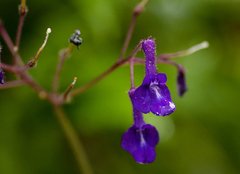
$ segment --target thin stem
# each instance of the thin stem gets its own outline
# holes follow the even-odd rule
[[[22,0],[20,7],[19,5],[19,10],[20,16],[18,28],[17,33],[15,45],[16,46],[15,49],[16,49],[14,57],[13,62],[14,65],[18,63],[19,62],[18,58],[19,58],[17,55],[19,50],[20,40],[21,38],[23,25],[26,14],[28,10],[27,9],[26,4],[26,0]]]
[[[63,99],[65,102],[68,101],[69,95],[73,88],[76,82],[77,78],[76,76],[73,81],[69,86],[66,91],[65,91],[63,95]]]
[[[47,96],[47,92],[36,83],[32,78],[32,77],[25,72],[19,71],[17,71],[17,73],[22,79],[23,80],[38,93],[40,94],[42,98],[45,98]]]
[[[206,41],[203,42],[192,47],[186,50],[177,52],[175,53],[166,54],[162,54],[157,57],[157,59],[170,59],[178,57],[180,57],[192,54],[193,53],[202,49],[204,49],[208,47],[209,45],[210,44]]]
[[[23,63],[20,57],[16,52],[17,50],[8,34],[3,25],[1,19],[0,22],[0,34],[2,35],[3,39],[8,47],[14,58],[15,56],[17,61],[18,59],[18,64],[21,66],[23,66]]]
[[[65,59],[72,53],[74,46],[74,45],[75,44],[71,43],[68,48],[61,51],[60,52],[59,60],[58,63],[55,73],[53,81],[53,85],[52,89],[53,93],[57,93],[58,92],[59,84],[59,79],[62,69]]]
[[[15,81],[6,82],[2,85],[0,85],[0,89],[5,89],[9,88],[16,87],[27,84],[22,80],[13,80]]]
[[[125,62],[128,60],[126,59],[125,59],[121,61],[116,63],[113,65],[107,70],[102,74],[100,75],[96,78],[88,83],[77,89],[72,92],[71,95],[73,97],[78,95],[82,93],[94,85],[105,77],[113,71],[123,64],[123,62]]]
[[[12,66],[2,63],[1,62],[0,67],[5,70],[13,73],[16,74],[16,69]]]
[[[175,62],[168,60],[162,59],[158,59],[157,58],[156,63],[163,64],[167,64],[175,66],[177,68],[183,72],[184,72],[186,71],[184,67],[181,65]],[[133,60],[134,64],[145,64],[146,60],[141,58],[138,58],[134,57]]]
[[[0,32],[3,38],[3,39],[7,45],[9,49],[13,56],[15,54],[14,47],[14,45],[12,41],[4,27],[1,20],[0,21]]]
[[[121,61],[118,61],[102,74],[100,75],[96,78],[88,83],[77,89],[72,92],[71,96],[73,97],[82,93],[94,85],[105,77],[120,66],[125,64],[127,62],[132,58],[133,58],[142,45],[142,41],[141,41],[134,50],[128,58],[120,60]]]
[[[37,52],[33,59],[31,61],[30,60],[28,64],[30,67],[34,67],[35,66],[40,55],[46,45],[49,35],[51,32],[51,28],[48,28],[46,32],[46,36],[44,42]]]
[[[127,35],[125,39],[124,44],[123,46],[119,57],[118,60],[122,60],[123,57],[126,51],[130,41],[133,31],[135,24],[135,23],[137,16],[135,15],[133,15],[130,25],[128,30]]]
[[[71,124],[67,118],[61,106],[55,105],[53,105],[57,118],[64,132],[71,147],[73,151],[79,167],[83,174],[91,174],[93,173],[91,168],[83,146],[76,132],[73,128]]]
[[[144,0],[134,8],[132,19],[128,30],[127,35],[124,42],[122,49],[120,53],[120,55],[118,59],[118,61],[122,60],[125,53],[127,49],[132,35],[134,28],[136,20],[138,16],[143,10],[145,6],[148,1],[149,0]]]
[[[130,70],[131,80],[131,89],[133,89],[135,87],[134,82],[134,65],[133,60],[132,58],[129,62],[130,66]]]

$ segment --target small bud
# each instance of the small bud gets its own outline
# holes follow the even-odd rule
[[[75,33],[71,35],[70,39],[69,40],[70,43],[72,43],[77,46],[78,49],[80,49],[79,45],[83,44],[82,43],[82,38],[78,37],[82,34],[81,33],[79,30],[75,30]]]
[[[4,84],[4,74],[1,68],[0,69],[0,83],[3,84]]]
[[[32,60],[28,62],[28,66],[33,67],[35,66],[40,55],[40,54],[44,48],[47,42],[49,35],[51,32],[51,28],[48,28],[46,32],[46,37],[43,44],[42,45],[37,52],[35,56]]]
[[[185,74],[185,72],[180,69],[178,70],[177,83],[177,87],[179,96],[180,96],[182,97],[188,89],[186,85]]]
[[[63,95],[63,99],[64,101],[68,101],[69,99],[69,95],[73,88],[77,80],[77,78],[76,76],[73,80],[73,82],[72,82],[64,93]]]

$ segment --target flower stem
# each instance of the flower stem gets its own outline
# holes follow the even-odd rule
[[[72,90],[71,96],[73,97],[78,95],[82,93],[94,85],[105,77],[120,66],[127,60],[125,59],[121,61],[116,63],[113,65],[107,70],[102,74],[100,75],[96,78],[88,83],[77,89],[73,91]]]
[[[157,59],[170,59],[178,57],[186,56],[194,53],[202,49],[204,49],[208,47],[209,45],[210,44],[206,41],[203,42],[192,47],[186,50],[177,52],[175,53],[166,54],[162,54],[157,57]]]
[[[54,109],[58,120],[64,132],[71,147],[73,151],[79,167],[83,174],[91,174],[93,173],[88,160],[82,144],[76,132],[73,128],[71,124],[67,118],[61,106],[53,104]]]
[[[15,45],[15,53],[14,57],[13,62],[14,65],[20,62],[19,61],[18,59],[19,57],[18,55],[17,57],[18,53],[20,42],[22,31],[24,20],[26,15],[28,11],[26,5],[26,0],[22,0],[21,3],[21,5],[19,7],[19,12],[20,16],[18,28],[17,33]]]
[[[61,51],[60,50],[59,59],[57,66],[54,76],[52,88],[53,93],[57,93],[58,91],[59,83],[59,79],[62,69],[64,63],[66,58],[72,53],[74,46],[74,45],[75,44],[71,43],[68,48]]]
[[[13,80],[15,81],[6,82],[2,85],[0,85],[0,89],[5,89],[9,88],[16,87],[27,84],[22,80]]]
[[[142,2],[137,5],[134,9],[132,19],[128,30],[127,35],[124,42],[120,55],[118,59],[118,60],[122,60],[125,53],[127,49],[132,35],[134,28],[136,20],[138,16],[143,10],[145,6],[148,1],[149,0],[142,0]]]
[[[34,57],[28,64],[30,67],[34,67],[35,66],[40,55],[46,45],[50,32],[51,34],[51,30],[49,27],[46,32],[46,36],[44,42],[37,52]]]
[[[0,34],[2,35],[3,39],[7,45],[9,49],[13,56],[14,58],[15,56],[17,61],[18,60],[19,65],[22,66],[23,66],[23,63],[19,55],[17,54],[19,53],[16,53],[18,49],[19,48],[15,47],[11,39],[3,25],[1,19],[0,22]]]

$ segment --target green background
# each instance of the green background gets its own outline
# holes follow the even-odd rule
[[[180,98],[177,94],[176,81],[177,72],[176,68],[169,65],[158,65],[158,71],[167,74],[168,78],[167,84],[171,92],[173,102],[176,104],[176,111],[169,116],[160,117],[149,114],[145,115],[145,121],[152,124],[159,130],[160,141],[156,148],[156,160],[151,164],[142,165],[135,162],[132,156],[122,149],[120,145],[122,135],[132,124],[132,109],[127,93],[130,87],[130,75],[128,66],[121,67],[112,73],[96,85],[64,106],[69,119],[77,131],[84,145],[93,169],[96,174],[142,174],[146,173],[157,174],[230,174],[240,173],[240,108],[239,104],[240,88],[240,1],[234,0],[150,0],[144,12],[138,17],[133,35],[125,57],[131,53],[140,41],[151,36],[156,39],[158,55],[164,53],[171,53],[186,49],[205,40],[209,42],[210,47],[188,56],[173,60],[184,66],[187,70],[187,85],[189,89],[185,96]],[[119,56],[131,18],[133,9],[140,1],[136,0],[87,0],[49,0],[34,1],[26,0],[29,10],[24,24],[20,47],[20,55],[26,64],[33,57],[43,42],[48,26],[52,29],[48,42],[39,59],[37,67],[29,70],[32,75],[40,85],[49,91],[51,89],[53,76],[58,59],[59,51],[69,45],[68,40],[75,29],[81,30],[83,42],[80,50],[74,49],[72,57],[66,60],[60,80],[60,88],[63,92],[71,82],[74,77],[78,77],[75,89],[91,80],[111,66]],[[33,89],[25,86],[0,91],[0,174],[22,174],[43,173],[49,174],[78,173],[78,167],[68,143],[49,103],[40,99]],[[19,0],[0,0],[0,17],[11,38],[15,39],[19,19],[18,10]],[[144,66],[140,65],[135,67],[135,85],[139,87],[144,77]],[[12,64],[12,57],[4,41],[0,38],[3,47],[2,62]],[[16,78],[6,71],[6,81],[10,81]],[[144,58],[144,53],[140,52],[136,56]]]

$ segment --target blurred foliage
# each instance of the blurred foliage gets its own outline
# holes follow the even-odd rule
[[[187,69],[187,83],[189,90],[183,98],[178,97],[176,87],[176,69],[168,65],[158,65],[158,70],[167,74],[168,78],[167,84],[172,94],[172,98],[177,108],[172,115],[165,117],[158,117],[148,113],[145,117],[146,122],[153,124],[158,128],[161,140],[156,149],[157,158],[153,164],[141,165],[135,162],[132,156],[120,148],[121,136],[132,124],[132,109],[127,93],[130,86],[129,66],[121,67],[83,94],[77,97],[68,105],[64,106],[69,119],[77,130],[86,150],[95,173],[100,174],[114,173],[119,174],[161,173],[168,174],[230,174],[240,173],[240,110],[237,105],[240,97],[240,9],[240,0],[212,0],[208,1],[200,0],[160,0],[158,1],[149,1],[143,14],[139,16],[126,56],[128,56],[140,41],[150,36],[156,38],[157,54],[175,52],[186,49],[205,40],[211,44],[209,48],[176,60]],[[83,41],[80,50],[75,49],[71,58],[67,59],[63,69],[60,83],[61,92],[65,90],[75,76],[78,78],[75,88],[85,84],[112,65],[119,55],[131,18],[133,8],[139,1],[115,0],[96,1],[53,0],[27,1],[29,11],[25,20],[19,53],[26,64],[33,57],[45,38],[45,32],[49,26],[52,30],[47,45],[40,56],[38,67],[28,70],[40,85],[50,91],[54,73],[60,49],[68,47],[68,40],[75,29],[81,30]],[[0,90],[0,173],[8,174],[57,173],[79,173],[73,154],[59,125],[50,104],[40,99],[30,87],[24,86],[16,88]],[[19,17],[18,12],[18,6],[21,0],[0,0],[0,16],[11,38],[15,40]],[[135,81],[137,86],[141,84],[144,74],[144,66],[135,66]],[[3,47],[2,62],[11,64],[12,57],[1,37]],[[6,82],[15,79],[13,75],[5,72]],[[144,57],[141,51],[137,56]]]

